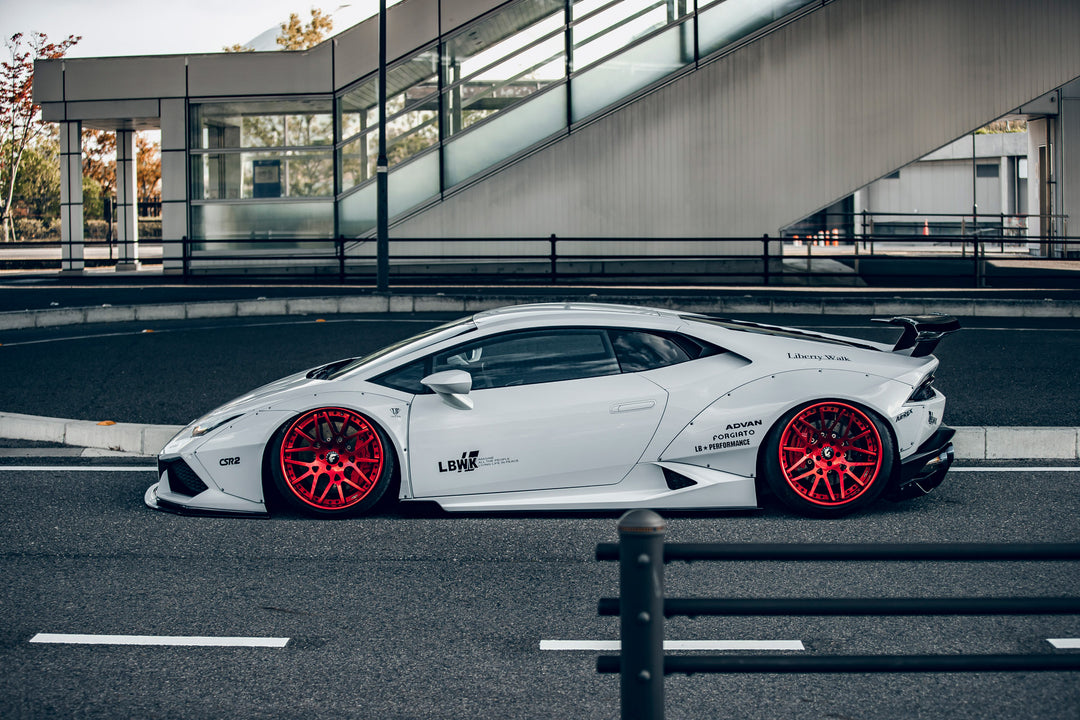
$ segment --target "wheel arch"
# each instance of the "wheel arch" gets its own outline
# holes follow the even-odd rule
[[[407,460],[405,447],[402,443],[408,410],[405,403],[394,402],[382,409],[353,401],[335,401],[328,397],[318,397],[324,402],[313,402],[302,406],[286,415],[285,419],[275,425],[263,442],[261,472],[262,489],[269,507],[271,498],[275,506],[283,501],[273,477],[274,450],[279,436],[291,425],[307,413],[324,408],[346,410],[360,415],[377,428],[388,442],[393,459],[390,483],[378,505],[389,499],[398,500]],[[389,411],[389,407],[399,407],[400,426],[393,422],[394,415]],[[394,400],[389,397],[382,400]]]
[[[789,413],[797,409],[819,403],[827,403],[831,402],[847,404],[876,417],[886,429],[890,437],[892,454],[891,472],[886,486],[891,486],[899,479],[900,471],[900,457],[896,431],[888,417],[872,406],[853,398],[841,396],[829,396],[810,399],[801,399],[788,405],[777,415],[763,437],[769,438],[774,432],[778,432],[782,422]],[[768,443],[764,440],[757,447],[757,455],[755,481],[758,490],[767,489],[763,466],[765,455],[768,449]]]

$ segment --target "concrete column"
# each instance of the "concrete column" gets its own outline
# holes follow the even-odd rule
[[[160,101],[161,123],[161,141],[163,274],[179,274],[183,272],[184,243],[189,234],[188,227],[188,191],[186,146],[187,138],[186,106],[184,99],[169,99]]]
[[[61,216],[61,273],[82,274],[85,266],[84,259],[84,233],[83,210],[81,134],[82,129],[80,121],[59,122],[60,143],[61,183],[60,212]]]
[[[116,267],[117,272],[137,270],[139,266],[136,161],[136,136],[133,130],[118,130],[116,132],[116,182],[117,202],[115,216],[117,226],[118,256]]]
[[[1061,159],[1060,165],[1061,171],[1058,176],[1061,199],[1058,211],[1065,216],[1062,222],[1062,235],[1071,238],[1080,236],[1080,81],[1075,80],[1062,88],[1060,102],[1060,140],[1059,144]],[[1065,248],[1068,257],[1080,257],[1080,243],[1069,242]]]

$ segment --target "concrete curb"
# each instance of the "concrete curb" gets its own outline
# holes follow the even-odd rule
[[[145,425],[126,423],[102,424],[97,422],[6,413],[0,413],[0,437],[5,439],[49,442],[79,447],[95,448],[154,456],[183,426]],[[1080,460],[1080,427],[958,427],[954,442],[957,459],[972,460]]]
[[[798,299],[743,296],[710,297],[674,296],[660,297],[656,292],[640,295],[606,296],[584,293],[576,295],[570,290],[563,296],[476,296],[436,294],[399,295],[367,295],[222,301],[30,310],[0,313],[0,330],[54,327],[88,323],[141,322],[232,317],[296,316],[374,313],[408,313],[441,312],[467,314],[502,306],[534,302],[577,301],[641,304],[680,310],[728,315],[760,314],[843,315],[885,316],[939,312],[964,317],[1080,317],[1080,301],[1058,300],[955,298],[840,298]]]
[[[57,443],[72,446],[102,449],[147,455],[156,455],[173,436],[181,430],[183,426],[150,425],[88,421],[34,416],[10,413],[0,413],[0,438]]]

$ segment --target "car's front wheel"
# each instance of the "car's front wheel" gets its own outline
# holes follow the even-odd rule
[[[796,407],[784,415],[772,429],[766,442],[762,464],[770,488],[783,503],[800,514],[816,517],[839,517],[866,507],[881,495],[890,478],[894,462],[894,444],[887,428],[872,412],[848,403],[836,401],[817,401]]]
[[[285,425],[276,433],[271,448],[270,463],[276,488],[289,506],[302,512],[325,517],[341,517],[359,514],[373,507],[382,497],[390,483],[394,465],[394,455],[389,442],[376,424],[362,414],[347,409],[327,407],[308,411]]]

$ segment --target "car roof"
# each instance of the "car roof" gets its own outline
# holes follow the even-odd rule
[[[534,323],[541,325],[565,322],[574,324],[592,322],[603,324],[614,322],[619,324],[661,319],[676,320],[680,318],[681,314],[672,310],[616,304],[568,302],[564,303],[537,303],[503,307],[480,312],[472,317],[478,328],[501,324]]]

